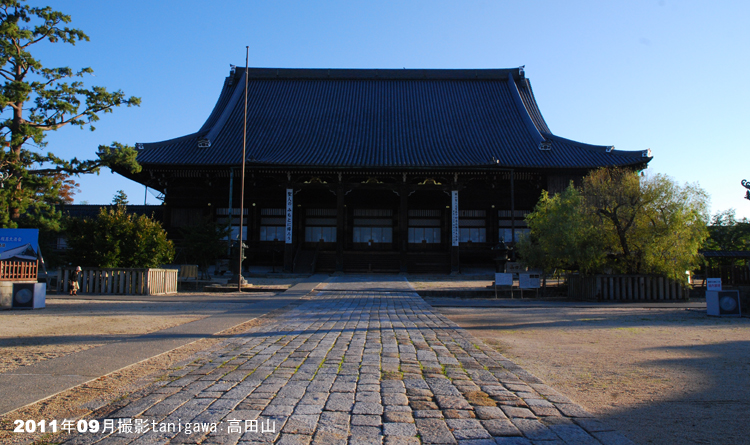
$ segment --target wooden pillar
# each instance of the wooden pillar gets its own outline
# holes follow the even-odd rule
[[[450,249],[451,255],[451,274],[459,273],[460,267],[459,260],[460,262],[459,253],[459,219],[458,196],[458,190],[451,190],[451,245]]]
[[[336,247],[336,272],[343,272],[343,249],[345,240],[344,223],[346,217],[345,200],[345,196],[343,186],[340,185],[337,190],[336,194],[337,200],[337,206]]]
[[[284,272],[292,272],[294,259],[293,238],[294,227],[293,223],[294,221],[293,214],[294,210],[293,195],[293,189],[287,187],[286,192],[286,207],[285,220],[286,218],[285,235],[284,262]]]
[[[229,190],[228,201],[228,207],[229,211],[228,218],[228,224],[230,232],[228,236],[227,251],[227,255],[231,258],[232,235],[233,211],[233,189],[234,169],[230,168]],[[239,235],[241,239],[242,228],[240,226],[240,233]]]
[[[512,256],[511,260],[516,262],[516,252],[515,247],[516,243],[515,222],[515,197],[514,174],[514,170],[510,170],[510,175],[511,197],[511,240],[513,248],[512,252]]]
[[[498,210],[493,204],[488,210],[487,227],[487,240],[488,244],[494,248],[499,242]],[[498,201],[493,199],[493,203]]]
[[[400,245],[400,273],[406,273],[408,269],[408,258],[407,254],[408,240],[408,191],[406,187],[401,187],[398,194],[400,199],[398,229],[399,236],[398,237]]]

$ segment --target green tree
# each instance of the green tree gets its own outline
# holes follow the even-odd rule
[[[553,261],[575,265],[584,273],[602,273],[607,271],[632,274],[656,274],[685,281],[684,271],[697,266],[700,256],[697,251],[707,236],[708,198],[705,192],[696,185],[681,186],[666,176],[643,177],[632,171],[621,169],[599,169],[586,176],[579,190],[571,186],[562,194],[552,198],[544,196],[535,210],[528,218],[531,233],[528,242],[519,245],[524,261],[535,267],[542,267]],[[560,255],[563,260],[553,260],[546,257]]]
[[[88,88],[78,79],[94,72],[90,67],[77,70],[66,67],[47,68],[31,52],[35,45],[55,43],[75,44],[89,39],[83,31],[65,26],[71,20],[69,16],[46,7],[31,7],[18,0],[0,0],[0,77],[5,80],[0,84],[0,145],[0,177],[4,178],[0,193],[0,227],[33,226],[41,219],[59,220],[60,216],[54,210],[55,200],[59,199],[59,187],[55,187],[61,175],[75,175],[98,172],[101,166],[119,166],[133,172],[141,170],[135,160],[136,150],[118,143],[99,147],[98,160],[62,159],[51,152],[43,153],[46,133],[69,125],[94,130],[93,123],[99,119],[99,115],[112,112],[116,106],[139,106],[140,98],[126,96],[122,91],[108,92],[105,88],[96,86]]]
[[[223,225],[219,225],[210,218],[205,218],[200,224],[182,229],[183,237],[182,252],[187,263],[197,264],[203,276],[207,275],[208,267],[218,259],[226,255],[227,251],[227,238],[230,232],[230,227]]]
[[[737,219],[734,209],[728,209],[714,214],[708,227],[709,236],[704,243],[702,247],[703,250],[718,251],[750,251],[750,222],[747,218]],[[725,265],[731,265],[738,261],[731,259],[718,259],[719,263]]]
[[[118,190],[116,194],[114,196],[112,202],[113,205],[124,206],[128,204],[128,198],[124,191],[122,190]]]
[[[583,211],[583,198],[579,190],[571,186],[558,195],[550,196],[544,191],[534,211],[525,218],[530,231],[529,237],[523,237],[518,243],[518,248],[524,262],[547,271],[560,270],[578,270],[584,273],[592,273],[600,269],[605,260],[603,240],[596,231],[595,218]]]
[[[139,216],[127,213],[123,206],[112,209],[101,208],[96,219],[70,219],[66,232],[69,249],[69,258],[78,265],[96,267],[119,267],[136,268],[155,267],[172,262],[175,252],[173,243],[167,239],[167,235],[160,223],[144,215]]]

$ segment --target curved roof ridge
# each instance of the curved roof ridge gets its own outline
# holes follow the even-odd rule
[[[209,141],[213,141],[222,130],[230,116],[234,111],[235,107],[242,97],[245,90],[244,85],[245,73],[242,69],[242,74],[236,84],[238,85],[242,85],[242,88],[233,88],[233,91],[230,97],[224,106],[223,111],[216,121],[211,127],[206,137]]]
[[[211,129],[226,107],[226,102],[231,98],[233,93],[236,88],[237,82],[235,76],[235,72],[232,72],[225,80],[223,86],[216,103],[213,109],[204,123],[197,133],[207,132]]]
[[[546,132],[551,133],[551,132],[540,110],[532,89],[528,78],[522,78],[521,83],[522,87],[518,89],[520,94],[522,91],[521,97],[532,120],[540,133],[544,134]]]
[[[614,145],[599,145],[589,144],[569,139],[550,133],[544,133],[544,136],[549,139],[575,145],[581,148],[598,152],[603,152],[615,155],[633,157],[643,157],[644,150],[622,150],[614,149]]]
[[[545,138],[535,124],[527,109],[521,96],[515,81],[512,77],[509,77],[507,81],[512,98],[517,110],[527,129],[536,143],[541,143]]]
[[[166,145],[183,142],[192,139],[196,139],[200,137],[206,133],[199,131],[192,133],[186,135],[161,141],[144,143],[140,143],[137,145],[142,145],[144,149],[154,148]]]

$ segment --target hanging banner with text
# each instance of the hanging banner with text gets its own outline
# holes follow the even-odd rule
[[[458,191],[454,189],[451,193],[452,205],[452,246],[456,247],[459,246],[459,220],[458,197]]]
[[[286,218],[285,241],[286,244],[292,244],[293,224],[293,189],[286,189]]]

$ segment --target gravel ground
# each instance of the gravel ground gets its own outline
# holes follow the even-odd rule
[[[470,277],[464,276],[428,275],[417,275],[408,279],[415,290],[448,289],[458,289],[462,290],[477,289],[483,289],[491,288],[493,283],[494,277],[490,275],[479,275]]]
[[[47,299],[46,309],[30,311],[0,311],[0,372],[69,354],[121,339],[120,335],[140,335],[187,323],[229,310],[234,306],[229,303],[193,302],[189,304],[177,302],[117,301]]]
[[[637,443],[702,443],[745,444],[750,441],[750,425],[747,415],[750,402],[750,320],[746,318],[708,318],[704,311],[685,309],[658,309],[599,307],[579,308],[571,307],[498,308],[440,307],[439,311],[593,413],[596,417],[609,422]]]
[[[211,337],[201,339],[106,375],[95,380],[75,387],[38,402],[19,409],[0,417],[0,443],[12,445],[26,445],[32,443],[40,445],[49,444],[50,435],[38,432],[31,434],[18,434],[13,432],[15,419],[69,419],[76,420],[91,414],[91,412],[122,399],[133,393],[148,387],[163,378],[166,373],[175,372],[203,356],[209,354],[229,337],[239,334],[257,326],[272,322],[279,316],[297,305],[293,304],[285,308],[273,311],[263,316],[218,333]]]
[[[217,303],[216,300],[239,299],[236,293],[223,294],[219,293],[205,294],[201,292],[181,292],[175,296],[155,297],[92,296],[81,294],[81,299],[69,299],[63,294],[60,299],[53,293],[47,296],[46,309],[27,311],[10,310],[0,311],[0,373],[38,362],[63,356],[121,339],[121,335],[140,335],[195,321],[212,315],[230,310],[234,304],[225,302]],[[298,283],[305,278],[281,278],[253,277],[248,280],[255,285],[288,288]],[[261,298],[272,294],[243,293],[244,298]]]

